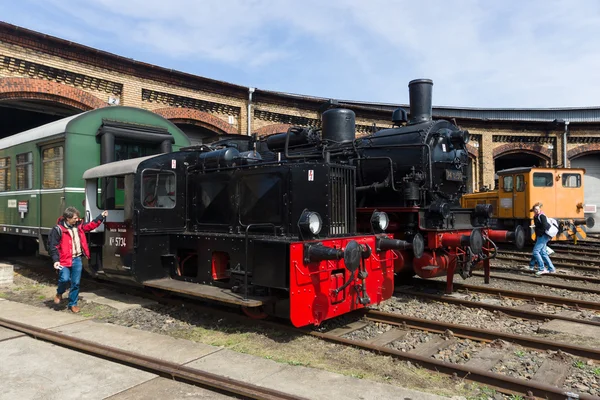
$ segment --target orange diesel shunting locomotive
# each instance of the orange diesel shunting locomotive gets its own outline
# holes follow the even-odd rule
[[[559,232],[553,240],[578,240],[586,238],[586,229],[594,226],[593,218],[585,218],[584,212],[595,210],[595,205],[584,205],[584,189],[583,185],[584,169],[549,168],[521,167],[498,171],[498,189],[493,191],[481,192],[465,195],[461,199],[462,207],[471,208],[479,204],[492,204],[494,217],[491,221],[491,226],[495,229],[511,229],[519,225],[529,230],[531,240],[535,242],[535,233],[531,227],[532,221],[531,209],[536,202],[544,203],[544,212],[559,221]]]

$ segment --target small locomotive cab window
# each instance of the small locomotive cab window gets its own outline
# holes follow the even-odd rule
[[[516,178],[516,182],[515,184],[517,193],[518,192],[523,192],[525,189],[525,183],[524,176],[522,175],[517,175]]]
[[[553,175],[552,173],[548,173],[534,172],[533,177],[533,186],[536,187],[552,187],[553,185]]]
[[[513,176],[504,176],[503,179],[503,190],[506,192],[512,192],[513,190]]]
[[[10,158],[8,157],[4,158],[0,158],[0,192],[7,191],[11,189],[11,179]]]
[[[562,175],[562,183],[563,187],[572,188],[577,188],[581,187],[581,175],[579,174],[570,173],[566,173]]]
[[[142,184],[141,197],[142,205],[146,208],[165,208],[170,209],[175,207],[176,203],[176,177],[174,172],[147,169],[142,172]]]

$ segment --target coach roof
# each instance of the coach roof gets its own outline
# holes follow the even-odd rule
[[[149,156],[141,157],[114,162],[94,167],[85,171],[83,175],[83,179],[94,179],[111,176],[119,176],[136,173],[139,164],[148,159],[156,157],[159,155],[153,155]]]

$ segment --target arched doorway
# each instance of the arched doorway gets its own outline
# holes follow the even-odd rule
[[[511,168],[520,167],[530,167],[534,166],[539,167],[546,167],[549,161],[539,153],[525,150],[520,150],[518,151],[508,152],[498,156],[494,160],[495,171],[499,171]]]
[[[0,138],[2,138],[21,132],[82,112],[82,110],[69,106],[49,101],[21,99],[23,100],[0,100],[0,121],[2,121],[2,128],[0,132]]]
[[[91,94],[80,89],[49,81],[30,78],[0,78],[0,121],[2,121],[2,129],[0,133],[0,138],[5,137],[72,115],[97,108],[107,106],[107,104]]]
[[[198,123],[198,121],[191,120],[171,119],[172,124],[173,123],[187,135],[192,145],[206,144],[218,139],[219,133],[214,130],[208,128],[202,124]]]
[[[169,120],[184,132],[188,137],[192,145],[203,144],[209,143],[217,139],[219,135],[228,134],[239,134],[233,126],[215,116],[208,113],[194,109],[175,107],[169,107],[152,110],[153,112],[160,115]]]
[[[586,213],[585,216],[594,218],[596,225],[587,231],[600,232],[600,205],[600,152],[595,152],[593,153],[586,153],[570,160],[571,168],[583,168],[586,170],[583,183],[584,187],[584,202],[588,205],[596,205],[597,211],[596,213]]]

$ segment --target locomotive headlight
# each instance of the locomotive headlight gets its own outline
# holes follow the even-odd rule
[[[383,212],[375,211],[372,215],[370,222],[372,227],[374,231],[379,233],[384,231],[388,228],[389,224],[389,218],[387,214],[388,213]]]
[[[298,226],[302,232],[302,233],[312,235],[318,235],[322,228],[322,220],[319,214],[311,211],[305,210],[301,215],[298,222]]]

